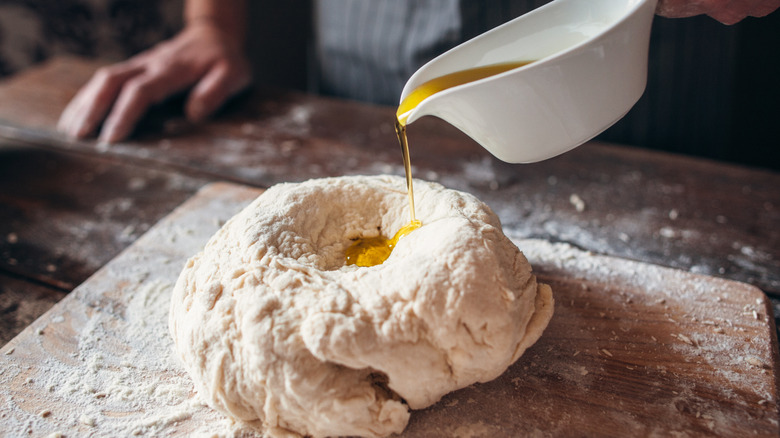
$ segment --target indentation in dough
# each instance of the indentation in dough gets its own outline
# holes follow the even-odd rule
[[[549,287],[537,283],[524,256],[502,232],[498,217],[484,204],[469,194],[446,189],[438,184],[415,181],[417,216],[424,225],[401,240],[384,264],[364,268],[344,265],[344,251],[356,237],[376,236],[378,231],[391,236],[408,222],[409,214],[404,179],[395,176],[329,178],[274,186],[228,222],[184,268],[175,287],[171,303],[170,327],[176,348],[203,399],[218,410],[275,434],[384,436],[404,430],[410,410],[429,406],[450,391],[497,377],[538,339],[552,315],[553,301]]]

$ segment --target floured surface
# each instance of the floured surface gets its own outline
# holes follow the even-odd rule
[[[448,395],[429,409],[413,412],[404,436],[475,436],[560,435],[578,431],[581,435],[624,436],[778,435],[776,352],[772,351],[773,331],[764,294],[746,285],[585,253],[564,245],[516,240],[542,282],[550,284],[556,295],[556,313],[541,339],[509,370],[493,382],[474,385]],[[0,351],[0,422],[8,436],[45,436],[56,431],[68,436],[154,436],[240,435],[246,432],[199,403],[179,363],[173,357],[167,329],[167,303],[172,286],[185,259],[197,252],[222,223],[258,195],[259,191],[219,183],[204,190],[154,228]]]
[[[0,402],[3,408],[0,420],[9,436],[31,435],[38,436],[59,432],[67,436],[145,436],[178,433],[188,436],[194,431],[210,434],[232,430],[231,423],[203,406],[193,397],[192,384],[171,352],[172,346],[167,327],[170,291],[183,262],[183,252],[195,253],[204,245],[200,233],[212,233],[247,200],[257,195],[255,190],[235,189],[217,196],[198,196],[158,225],[5,346],[0,357]]]

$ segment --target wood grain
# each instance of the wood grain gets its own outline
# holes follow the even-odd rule
[[[20,332],[23,328],[28,326],[47,311],[56,303],[66,296],[66,292],[58,289],[43,285],[33,284],[23,279],[0,274],[0,345],[4,345]]]
[[[602,436],[778,436],[779,429],[776,338],[767,300],[762,291],[745,284],[584,252],[567,245],[517,239],[541,279],[553,286],[557,311],[541,340],[502,376],[491,382],[473,385],[448,395],[431,408],[414,412],[404,437],[597,435]],[[166,327],[165,286],[157,297],[148,293],[150,286],[172,284],[184,260],[200,248],[221,223],[257,195],[259,191],[229,184],[214,184],[205,188],[149,231],[0,351],[0,414],[10,434],[39,436],[58,431],[66,435],[151,433],[187,436],[197,431],[211,433],[231,427],[207,407],[192,402],[192,388],[179,365],[169,365],[164,353],[170,346]],[[162,390],[138,391],[131,397],[122,397],[135,386],[150,388],[149,382]]]
[[[5,143],[0,145],[0,269],[68,292],[86,279],[176,206],[196,192],[207,181],[171,172],[138,166],[104,157],[77,155]]]

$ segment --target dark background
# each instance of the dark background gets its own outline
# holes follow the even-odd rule
[[[780,170],[780,19],[780,10],[766,17],[746,19],[735,25],[727,26],[705,16],[680,19],[655,18],[651,39],[648,85],[645,94],[625,118],[599,136],[601,140],[708,158],[776,170]],[[99,1],[77,0],[0,0],[0,75],[9,75],[55,55],[67,53],[118,60],[131,55],[175,33],[181,25],[181,0],[111,0]],[[312,0],[289,0],[281,2],[250,1],[248,49],[255,65],[258,85],[312,91],[311,75],[315,57],[312,47]],[[507,10],[500,19],[506,19],[520,12]],[[486,0],[509,5],[509,0]]]
[[[708,158],[776,170],[780,170],[780,10],[760,19],[750,17],[735,25],[727,26],[705,16],[671,19],[656,16],[653,25],[649,57],[648,85],[643,97],[625,118],[599,136],[600,140]],[[308,82],[304,65],[311,64],[310,31],[300,31],[310,24],[307,17],[311,7],[307,0],[281,1],[263,9],[256,7],[253,16],[275,16],[280,18],[252,29],[258,37],[250,39],[252,51],[266,54],[257,57],[260,82],[306,90]]]

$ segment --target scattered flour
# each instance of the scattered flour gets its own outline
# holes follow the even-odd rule
[[[683,271],[627,260],[602,256],[581,250],[570,245],[539,240],[513,238],[537,272],[557,272],[572,277],[599,279],[607,291],[610,284],[618,284],[624,287],[636,288],[641,294],[624,292],[613,295],[615,305],[628,309],[638,309],[646,323],[657,317],[671,323],[671,327],[685,328],[689,334],[671,332],[666,347],[693,362],[707,365],[713,380],[727,387],[758,395],[767,400],[776,400],[776,389],[770,385],[762,372],[745,372],[745,363],[762,370],[767,366],[758,357],[772,357],[771,343],[749,340],[733,334],[749,330],[771,332],[765,321],[765,299],[759,290],[743,284],[706,276],[692,275]],[[743,299],[718,292],[738,288],[738,293],[753,293],[760,297],[755,299],[755,304],[744,304]],[[646,312],[658,312],[667,308],[666,315],[647,315]],[[612,353],[602,349],[602,354],[612,357]],[[514,237],[509,229],[507,235]]]
[[[0,436],[62,436],[107,437],[154,436],[249,437],[256,436],[253,432],[206,407],[197,397],[190,379],[173,353],[168,327],[168,314],[171,289],[184,257],[167,253],[166,242],[161,236],[176,235],[183,252],[195,252],[203,243],[202,237],[172,223],[157,226],[143,238],[147,251],[138,251],[131,247],[67,297],[73,300],[67,308],[55,308],[38,327],[40,334],[6,350],[7,361],[0,363]],[[209,215],[195,218],[208,230],[216,231],[217,224],[232,216],[235,200],[214,201]],[[44,400],[37,397],[29,404],[25,394],[41,394]],[[24,386],[24,392],[13,392],[13,386]],[[158,245],[150,253],[148,249],[150,245]]]
[[[776,371],[770,346],[746,336],[764,330],[768,335],[765,298],[747,304],[724,282],[657,267],[599,256],[568,245],[522,239],[530,234],[518,221],[516,226],[503,229],[523,251],[541,277],[564,271],[566,279],[599,279],[599,283],[569,294],[556,311],[574,325],[575,331],[541,344],[543,348],[553,341],[561,349],[532,351],[501,388],[522,390],[548,384],[562,385],[584,394],[615,382],[604,381],[604,368],[617,366],[653,395],[653,410],[673,422],[700,422],[700,433],[721,433],[750,419],[765,425],[766,419],[755,415],[775,415],[777,403],[776,387],[767,376]],[[153,264],[146,253],[124,254],[110,263],[121,261],[122,269],[109,270],[110,281],[93,284],[88,292],[80,288],[72,293],[84,302],[83,316],[55,312],[39,325],[46,328],[43,334],[5,348],[0,367],[0,435],[14,436],[68,437],[137,436],[253,437],[253,432],[207,408],[197,397],[179,362],[172,355],[167,326],[167,304],[172,286],[186,257],[195,253],[226,219],[245,205],[245,201],[235,199],[198,205],[201,217],[193,235],[179,226],[157,227],[138,240],[159,240]],[[661,353],[684,359],[684,366],[672,363],[635,365],[628,348],[635,336]],[[547,415],[563,403],[574,409],[580,406],[567,398],[557,400],[541,393],[534,394],[535,404],[517,410],[533,423],[535,413]],[[613,324],[615,341],[601,338],[592,350],[575,345],[569,334],[588,342],[592,325]],[[669,428],[648,429],[645,419],[631,416],[629,403],[626,412],[614,411],[644,436],[671,436]],[[565,435],[578,414],[575,410],[555,422],[536,427],[539,436],[558,430]],[[477,405],[455,397],[443,409],[444,424],[454,423],[451,411]],[[457,431],[466,436],[495,432],[488,416],[483,426],[476,422]],[[645,320],[614,320],[610,308],[638,309]],[[665,335],[641,331],[649,319],[669,330]],[[705,369],[714,377],[709,385],[685,373]],[[129,299],[112,299],[118,279]],[[176,234],[176,252],[165,252],[170,246],[163,237]],[[608,306],[599,313],[587,308],[596,299]],[[726,408],[711,401],[712,394],[727,400]],[[624,293],[637,284],[642,293]],[[747,248],[739,254],[747,258],[755,256]],[[436,412],[429,412],[420,417],[420,424]],[[55,345],[50,339],[64,332]],[[613,355],[597,354],[602,347]],[[454,432],[460,425],[452,424],[448,431]],[[669,288],[670,281],[679,285]]]
[[[176,432],[181,422],[195,416],[209,418],[209,422],[202,422],[198,433],[211,436],[217,433],[239,432],[242,428],[205,407],[195,396],[191,381],[172,354],[172,343],[168,334],[167,322],[171,283],[153,280],[135,290],[125,309],[95,307],[95,313],[116,312],[116,318],[91,317],[77,335],[78,344],[67,360],[52,357],[45,360],[40,371],[29,382],[51,398],[44,410],[37,409],[36,415],[16,416],[9,422],[10,431],[26,431],[56,433],[52,428],[78,430],[80,436],[165,436]],[[9,402],[24,412],[24,405],[14,399]],[[56,315],[52,321],[64,321],[63,315]],[[21,370],[16,376],[24,376],[27,370]]]

